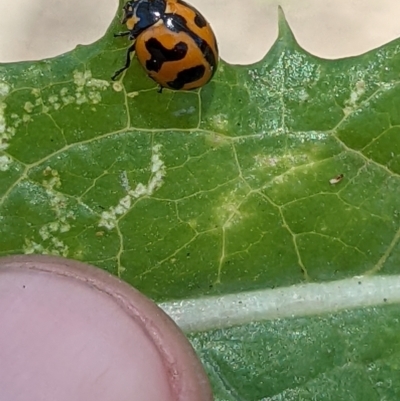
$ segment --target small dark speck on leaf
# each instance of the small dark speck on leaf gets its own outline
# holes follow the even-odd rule
[[[190,252],[189,252],[185,255],[188,257],[190,257]]]
[[[357,283],[360,285],[363,283],[360,281]]]
[[[387,302],[387,298],[384,298],[383,301],[386,302]]]

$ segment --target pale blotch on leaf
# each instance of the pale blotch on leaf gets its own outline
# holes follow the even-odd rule
[[[91,71],[87,70],[85,72],[81,72],[76,70],[73,73],[73,79],[76,86],[75,93],[76,104],[80,105],[84,103],[89,102],[93,104],[98,104],[102,100],[100,92],[105,90],[111,85],[105,80],[97,79],[92,77]]]
[[[283,174],[275,177],[271,180],[271,184],[275,183],[277,184],[281,184],[287,181],[288,180],[288,176]],[[270,184],[269,186],[271,186]]]
[[[0,99],[2,99],[6,97],[9,93],[11,88],[10,87],[9,85],[4,82],[0,82]]]
[[[301,102],[303,102],[309,99],[310,96],[309,95],[305,90],[306,89],[300,89],[298,92],[298,97]]]
[[[40,90],[36,88],[33,88],[31,92],[31,94],[37,98],[41,97],[40,96]]]
[[[101,97],[100,93],[98,92],[91,91],[88,95],[89,98],[93,104],[97,104],[100,103],[102,98]]]
[[[0,150],[4,150],[8,146],[6,142],[9,140],[12,135],[10,135],[11,133],[7,130],[7,126],[5,112],[7,106],[4,102],[4,100],[10,92],[11,87],[4,82],[0,82]]]
[[[24,104],[24,110],[28,113],[32,113],[33,110],[35,106],[32,102],[28,101]]]
[[[35,102],[35,105],[38,106],[42,104],[42,99],[41,98],[37,98]]]
[[[82,104],[87,102],[88,100],[85,94],[80,92],[77,92],[76,95],[76,104],[78,105],[82,105]]]
[[[37,244],[33,241],[29,239],[25,239],[24,253],[32,253],[31,251],[51,254],[53,255],[68,256],[69,248],[62,240],[58,238],[57,234],[68,232],[71,227],[68,221],[70,219],[75,219],[73,212],[68,210],[67,206],[68,202],[67,197],[60,193],[55,191],[54,188],[59,187],[61,182],[57,171],[48,167],[44,170],[43,175],[52,177],[48,180],[43,180],[42,184],[46,188],[46,192],[51,209],[55,214],[56,220],[41,226],[39,230],[39,234],[42,240],[46,244]]]
[[[52,222],[44,226],[42,226],[39,230],[39,234],[44,241],[50,238],[51,237],[51,233],[57,232],[59,228],[59,222]]]
[[[46,188],[51,190],[51,189],[60,187],[61,185],[61,181],[57,170],[52,169],[48,166],[43,170],[43,174],[45,177],[49,177],[50,178],[42,181],[42,185]]]
[[[151,165],[150,170],[152,175],[146,187],[144,187],[146,195],[150,196],[158,189],[162,186],[166,172],[165,162],[161,159],[161,155],[160,151],[162,146],[161,144],[157,144],[153,146],[152,150]],[[139,183],[135,190],[130,191],[129,193],[133,198],[137,198],[143,195],[143,187],[142,189]]]
[[[268,156],[261,154],[259,154],[254,156],[254,163],[253,168],[260,168],[264,169],[267,168],[275,167],[281,163],[282,157],[272,156]]]
[[[359,100],[361,97],[365,92],[366,86],[364,81],[362,80],[356,82],[355,86],[351,92],[350,97],[345,103],[346,106],[343,111],[346,116],[353,112],[355,108],[357,108]]]
[[[264,154],[258,154],[254,156],[254,169],[268,170],[272,168],[281,167],[289,169],[300,164],[303,164],[309,160],[308,156],[305,154],[297,154],[299,155],[289,153],[281,155],[268,156]]]
[[[65,105],[71,104],[75,102],[75,97],[69,94],[69,89],[65,87],[60,90],[60,96],[63,103]]]
[[[73,73],[74,84],[79,88],[83,88],[85,86],[87,79],[90,79],[91,77],[91,72],[89,71],[82,72],[77,70],[76,69]]]
[[[147,184],[139,183],[136,185],[135,189],[131,189],[126,172],[121,173],[121,186],[129,193],[119,201],[117,206],[108,208],[110,209],[103,212],[99,223],[99,227],[104,227],[109,230],[115,228],[118,223],[119,217],[127,213],[131,207],[132,201],[141,197],[150,196],[159,188],[163,185],[165,174],[166,176],[166,169],[165,164],[161,157],[161,144],[157,144],[152,147],[152,154],[150,168],[151,176]]]
[[[24,254],[30,254],[37,253],[47,255],[45,254],[67,257],[68,255],[69,249],[64,243],[56,238],[52,238],[50,241],[50,247],[46,247],[42,244],[36,243],[35,241],[26,238],[24,247],[23,245],[23,250]]]
[[[227,194],[219,198],[217,206],[214,208],[213,213],[219,226],[226,228],[224,229],[230,228],[235,225],[243,221],[248,215],[240,209],[240,206],[247,194],[238,188],[238,191],[231,191]]]
[[[89,70],[89,76],[86,82],[86,86],[89,88],[92,88],[103,91],[107,89],[110,85],[108,81],[100,79],[92,78],[91,73]]]
[[[298,139],[301,143],[308,142],[322,141],[327,139],[328,135],[326,132],[318,131],[299,131],[295,132],[290,132],[288,133],[288,137]]]
[[[8,170],[12,162],[12,160],[9,156],[5,155],[1,156],[0,157],[0,171],[4,171],[3,172]]]
[[[226,136],[216,133],[207,133],[205,137],[205,142],[212,147],[217,147],[229,145],[232,142]]]
[[[120,176],[121,184],[122,186],[126,192],[129,192],[131,189],[129,182],[128,176],[126,171],[123,171]]]
[[[223,114],[217,114],[211,118],[210,122],[213,128],[218,131],[226,131],[228,127],[228,124],[229,120],[227,115]]]
[[[35,64],[31,66],[24,71],[24,75],[26,80],[34,80],[38,78],[38,77],[42,77],[44,75],[43,70],[43,68],[39,67]],[[46,60],[45,59],[44,64],[48,64],[51,62],[48,60]]]
[[[13,125],[15,128],[19,128],[17,127],[22,123],[22,119],[15,113],[12,113],[10,117],[11,117],[11,119],[15,121],[13,121]]]
[[[126,196],[120,200],[119,204],[114,208],[116,216],[117,215],[121,215],[130,209],[131,205],[131,199],[129,195]]]
[[[49,97],[48,102],[52,105],[55,110],[58,110],[61,106],[60,102],[59,104],[59,99],[57,95],[53,95]]]
[[[187,109],[181,109],[174,112],[172,114],[177,117],[184,115],[193,114],[196,110],[196,108],[192,106]]]
[[[46,192],[51,209],[54,211],[56,217],[55,221],[42,225],[39,230],[39,234],[43,242],[44,243],[39,244],[28,238],[25,239],[25,245],[23,249],[25,254],[36,253],[58,255],[66,257],[68,256],[69,248],[64,242],[57,237],[57,234],[68,232],[70,229],[70,225],[67,219],[74,219],[73,213],[67,209],[67,199],[64,195],[54,191],[53,189],[59,182],[58,173],[54,170],[47,168],[45,171],[54,177],[48,181],[45,181]]]
[[[23,247],[23,250],[24,254],[32,254],[36,253],[43,254],[48,254],[42,244],[39,244],[32,240],[27,238],[25,238],[25,243]]]
[[[187,223],[192,229],[196,231],[197,229],[198,223],[196,219],[191,219],[187,221]]]
[[[0,134],[2,135],[0,138],[1,139],[8,139],[6,135],[4,135],[7,131],[7,127],[6,123],[5,114],[6,104],[4,103],[0,103]],[[1,146],[0,148],[1,150]]]
[[[118,217],[127,212],[131,205],[131,200],[132,200],[130,195],[127,195],[120,200],[117,206],[108,208],[110,209],[103,212],[99,224],[100,227],[104,227],[109,230],[115,228],[118,222]]]

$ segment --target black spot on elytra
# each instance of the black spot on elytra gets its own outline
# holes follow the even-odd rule
[[[196,16],[194,20],[195,24],[200,28],[206,27],[207,23],[203,16],[199,14],[196,14]]]
[[[152,38],[145,42],[146,49],[151,55],[150,59],[146,61],[146,69],[149,71],[159,72],[165,62],[181,60],[186,56],[188,49],[187,43],[180,42],[175,45],[173,49],[166,49],[156,38]]]
[[[212,71],[212,76],[214,73],[217,65],[217,61],[215,55],[210,46],[207,42],[198,36],[192,31],[188,28],[186,19],[178,14],[169,14],[167,13],[163,15],[163,21],[166,27],[173,32],[183,32],[193,39],[196,44],[200,49],[203,55],[207,62],[210,66]],[[218,51],[216,42],[215,44],[216,50]]]
[[[182,89],[184,85],[194,82],[202,78],[205,72],[205,66],[203,65],[197,65],[199,66],[192,67],[179,72],[176,77],[174,81],[171,81],[167,83],[170,88],[177,90]]]
[[[195,17],[194,21],[196,25],[200,28],[202,28],[206,26],[207,25],[207,21],[205,19],[194,7],[182,0],[181,0],[176,1],[180,4],[184,5],[185,7],[190,9],[195,13]]]

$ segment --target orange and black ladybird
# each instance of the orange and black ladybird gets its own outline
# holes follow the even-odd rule
[[[146,71],[149,77],[160,85],[160,93],[164,87],[174,90],[191,90],[201,87],[210,81],[216,71],[219,59],[216,38],[209,23],[194,7],[181,0],[129,0],[123,7],[124,14],[122,23],[126,25],[128,30],[114,35],[116,37],[127,36],[135,42],[128,48],[125,66],[114,73],[112,80],[114,80],[124,71],[129,68],[131,61],[131,54],[135,51],[139,62]]]

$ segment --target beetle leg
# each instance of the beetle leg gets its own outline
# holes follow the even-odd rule
[[[160,85],[157,91],[157,92],[161,94],[164,88]]]
[[[114,37],[122,37],[130,35],[131,32],[129,31],[126,31],[122,32],[114,33]]]
[[[129,67],[131,63],[131,55],[135,50],[135,43],[134,43],[128,48],[127,55],[125,65],[121,69],[117,70],[111,78],[113,81],[124,71],[129,68]]]

